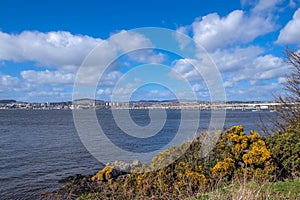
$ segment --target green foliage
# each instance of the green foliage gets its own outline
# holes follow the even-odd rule
[[[290,177],[293,175],[298,175],[299,177],[300,169],[300,126],[289,126],[286,131],[282,132],[278,132],[273,135],[274,136],[269,136],[266,140],[267,145],[271,152],[272,156],[279,168],[280,169],[279,174],[282,178]]]

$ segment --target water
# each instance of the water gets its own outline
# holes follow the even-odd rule
[[[92,156],[86,149],[79,138],[74,125],[72,111],[68,110],[0,110],[0,199],[38,199],[41,192],[52,191],[60,186],[58,181],[68,176],[76,174],[94,174],[104,166]],[[101,123],[102,127],[112,141],[123,148],[132,151],[136,151],[142,146],[149,150],[159,149],[164,144],[174,137],[174,132],[177,131],[180,118],[180,113],[176,110],[169,110],[167,113],[168,118],[164,127],[159,136],[153,136],[151,139],[151,145],[145,143],[145,140],[132,137],[128,139],[116,125],[112,119],[110,111],[106,110],[97,110],[97,116]],[[266,113],[254,112],[229,111],[226,116],[225,127],[242,124],[248,132],[250,129],[259,130],[257,124],[261,122],[268,123],[268,118]],[[139,110],[135,110],[131,112],[133,120],[140,126],[147,126],[151,121],[147,111]],[[210,116],[210,111],[201,111],[200,130],[207,129]],[[192,122],[194,120],[191,116],[189,120]],[[122,135],[116,138],[116,134]]]

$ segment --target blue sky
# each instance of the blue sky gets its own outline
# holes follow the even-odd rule
[[[84,59],[95,47],[104,42],[110,43],[111,49],[107,48],[108,54],[116,45],[125,49],[133,46],[137,48],[145,44],[148,39],[136,34],[129,33],[131,29],[143,27],[157,27],[166,28],[186,34],[199,44],[204,47],[220,71],[226,94],[227,100],[243,100],[247,101],[273,100],[273,94],[281,93],[285,75],[290,71],[290,67],[283,62],[283,50],[287,45],[293,48],[300,46],[300,0],[260,0],[252,1],[248,0],[234,1],[230,0],[222,1],[189,0],[159,1],[126,1],[122,0],[100,1],[38,1],[7,1],[1,1],[0,12],[0,99],[15,99],[21,101],[39,102],[54,101],[66,101],[72,99],[73,86],[78,70]],[[130,54],[119,59],[109,67],[101,78],[95,93],[97,99],[111,100],[112,92],[122,91],[123,95],[128,89],[135,92],[131,100],[145,100],[154,99],[158,100],[175,98],[173,92],[160,85],[155,84],[139,87],[144,74],[136,74],[123,84],[123,88],[114,88],[120,79],[138,65],[152,63],[165,65],[188,81],[198,100],[210,100],[210,93],[201,76],[197,74],[186,58],[181,58],[160,50],[149,50]],[[154,78],[158,76],[165,77],[172,82],[170,73],[164,73],[163,69],[160,74],[156,71],[147,74]],[[117,36],[120,32],[126,35],[125,39],[112,42],[112,37]],[[177,82],[182,80],[173,77]]]

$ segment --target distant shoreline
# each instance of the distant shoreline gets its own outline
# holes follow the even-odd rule
[[[79,100],[62,102],[33,103],[25,102],[18,102],[14,100],[9,101],[7,100],[0,100],[0,110],[12,110],[16,109],[31,110],[73,110],[96,109],[135,109],[164,110],[168,109],[175,110],[173,109],[182,110],[239,110],[246,111],[244,110],[258,111],[265,110],[276,111],[280,103],[274,102],[259,102],[255,101],[251,102],[240,102],[236,101],[224,102],[217,102],[195,101],[187,101],[189,100],[181,101],[176,100],[164,101],[144,101],[122,102],[109,102],[100,100],[84,99]]]

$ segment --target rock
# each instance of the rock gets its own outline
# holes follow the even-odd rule
[[[109,163],[101,170],[94,176],[92,178],[93,181],[97,180],[100,181],[108,181],[111,179],[115,179],[119,177],[120,176],[125,175],[129,173],[136,168],[142,166],[142,163],[138,160],[133,160],[133,162],[131,163],[120,161],[117,160],[112,163]]]
[[[133,160],[133,162],[131,163],[129,163],[121,161],[115,161],[112,165],[115,169],[123,172],[129,173],[134,169],[137,167],[138,167],[142,166],[142,163],[138,160]]]
[[[127,172],[127,173],[131,171],[131,167],[130,163],[128,163],[121,161],[116,161],[113,163],[113,167],[118,170],[123,172]]]
[[[138,160],[133,160],[132,164],[134,168],[137,167],[141,167],[142,165],[142,163]]]

